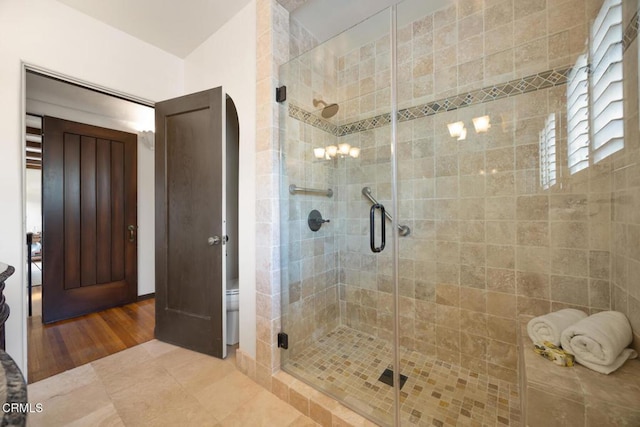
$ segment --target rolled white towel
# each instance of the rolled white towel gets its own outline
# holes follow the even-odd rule
[[[577,362],[591,369],[601,373],[608,374],[622,366],[626,360],[637,357],[637,352],[632,349],[626,348],[633,340],[632,329],[626,316],[622,313],[614,311],[605,311],[590,316],[567,328],[562,334],[561,343],[564,350],[574,355]]]
[[[562,309],[562,310],[533,318],[528,322],[527,327],[528,335],[534,343],[543,343],[545,340],[551,342],[559,347],[562,332],[568,327],[587,317],[587,314],[579,310],[573,309]]]

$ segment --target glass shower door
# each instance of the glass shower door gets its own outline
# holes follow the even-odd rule
[[[392,102],[391,66],[392,62],[391,10],[387,9],[282,66],[280,72],[280,85],[287,86],[287,100],[280,105],[281,142],[282,329],[288,336],[288,349],[281,352],[282,368],[303,381],[333,396],[361,414],[382,425],[393,425],[396,391],[392,385],[394,361],[394,264],[393,225],[385,215],[393,213]]]

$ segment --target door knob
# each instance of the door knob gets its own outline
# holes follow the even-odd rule
[[[211,237],[208,238],[208,242],[207,240],[209,246],[218,245],[220,244],[222,240],[221,239],[218,235]]]
[[[135,240],[135,226],[133,225],[129,225],[127,228],[129,232],[129,240],[130,242],[134,242]]]

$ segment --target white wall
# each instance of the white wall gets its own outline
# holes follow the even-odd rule
[[[252,0],[248,5],[185,59],[185,92],[195,92],[222,85],[227,94],[232,97],[236,105],[240,124],[239,219],[239,250],[240,348],[255,359],[256,337],[255,294],[255,186],[256,72],[256,1]]]
[[[25,246],[24,241],[25,222],[23,182],[25,178],[23,109],[24,91],[22,84],[22,62],[29,63],[108,88],[154,101],[175,97],[184,93],[184,64],[182,60],[52,0],[1,0],[0,6],[0,194],[2,199],[0,213],[0,260],[14,266],[17,272],[7,281],[5,295],[12,312],[6,324],[6,349],[26,375],[26,323]],[[138,174],[151,174],[150,170],[142,169]]]
[[[26,193],[26,232],[40,232],[42,228],[41,201],[42,192],[41,190],[42,186],[41,179],[42,174],[40,170],[32,169],[26,169],[26,183],[25,187]]]

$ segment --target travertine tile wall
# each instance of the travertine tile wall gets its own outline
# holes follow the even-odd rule
[[[372,425],[368,421],[319,392],[315,392],[307,386],[280,371],[280,351],[277,347],[277,333],[281,331],[281,320],[280,207],[280,175],[282,170],[279,157],[281,137],[280,133],[279,108],[275,101],[275,89],[279,83],[278,69],[289,59],[289,13],[274,0],[257,0],[256,40],[257,44],[257,99],[256,154],[257,170],[256,195],[257,199],[256,296],[256,359],[239,348],[236,353],[237,365],[241,371],[318,423],[327,424],[328,420],[335,425],[356,426]]]
[[[630,320],[634,333],[634,347],[640,351],[640,270],[640,140],[638,110],[638,38],[628,46],[624,56],[624,86],[625,144],[624,149],[614,155],[612,191],[613,202],[612,281],[612,309],[625,313]],[[626,23],[631,20],[640,5],[635,1],[627,1],[622,3]]]
[[[555,0],[551,1],[511,0],[458,0],[445,9],[439,10],[398,29],[398,96],[399,108],[415,105],[495,84],[565,65],[573,64],[577,55],[584,50],[588,24],[597,12],[603,0]],[[386,35],[375,41],[364,45],[338,58],[338,92],[341,103],[341,124],[372,116],[370,108],[379,113],[390,112],[389,39]]]
[[[398,139],[400,219],[412,228],[412,234],[400,240],[401,343],[405,346],[510,381],[517,381],[516,318],[519,314],[536,315],[570,306],[593,312],[612,308],[625,312],[638,332],[640,291],[634,280],[640,260],[636,255],[639,199],[637,169],[638,121],[637,79],[625,79],[626,150],[573,175],[567,168],[566,85],[400,123]],[[509,0],[498,2],[461,1],[398,30],[400,108],[411,106],[572,64],[585,47],[587,28],[601,4],[600,0],[539,2]],[[313,257],[310,248],[287,276],[295,286],[305,263],[308,277],[315,283],[307,291],[308,302],[302,313],[318,313],[310,304],[318,290],[318,273],[324,275],[321,296],[322,321],[335,310],[325,288],[334,286],[332,269],[338,267],[340,323],[390,339],[392,330],[391,265],[390,251],[376,256],[368,250],[368,203],[361,195],[362,186],[370,186],[380,202],[391,204],[389,130],[388,126],[335,138],[292,119],[287,143],[293,147],[286,173],[316,184],[335,185],[337,206],[323,205],[333,216],[336,238],[313,239]],[[335,68],[306,70],[296,103],[313,112],[309,100],[321,93],[335,95],[341,106],[335,124],[344,124],[390,111],[389,36],[384,36],[337,59]],[[540,187],[539,134],[551,114],[557,122],[557,181],[549,190]],[[363,149],[359,159],[342,158],[328,165],[309,158],[312,147],[343,141]],[[300,201],[289,207],[294,233],[298,232],[305,212],[312,206]],[[446,124],[462,119],[469,131],[467,139],[459,142],[449,136]],[[625,55],[625,76],[637,76],[637,40]],[[475,134],[471,118],[489,114],[493,125],[487,134]],[[625,2],[626,24],[637,8],[635,0]],[[309,315],[299,337],[315,335]],[[327,246],[338,256],[337,264],[327,260]],[[334,324],[320,322],[319,334]],[[336,71],[337,87],[330,81]]]
[[[319,45],[317,38],[295,19],[291,18],[290,21],[290,58],[292,59],[296,58],[302,54],[311,50]]]
[[[289,14],[276,0],[257,0],[256,34],[257,38],[257,66],[256,97],[257,107],[256,142],[256,294],[256,356],[255,361],[240,349],[238,358],[240,369],[271,391],[271,375],[280,368],[280,352],[277,346],[277,334],[280,330],[281,314],[280,257],[280,226],[279,187],[280,183],[279,140],[279,111],[275,99],[275,89],[278,84],[278,67],[289,59]]]
[[[572,176],[566,167],[566,86],[560,86],[401,123],[398,138],[400,221],[412,227],[411,235],[400,239],[401,345],[513,382],[517,381],[516,320],[517,314],[539,314],[569,306],[595,311],[610,308],[611,162],[602,162]],[[509,0],[501,2],[461,1],[398,30],[399,105],[403,108],[571,64],[585,48],[588,21],[597,13],[598,1],[538,2]],[[389,130],[388,126],[338,138],[363,149],[360,159],[344,162],[338,175],[339,191],[346,194],[344,237],[340,237],[340,300],[343,324],[390,339],[392,330],[391,259],[389,251],[377,256],[368,251],[368,203],[361,195],[362,186],[370,186],[378,199],[389,205],[391,200]],[[388,38],[384,37],[338,58],[338,92],[341,103],[340,125],[389,111]],[[551,113],[557,121],[558,183],[547,191],[540,187],[539,133]],[[468,138],[462,142],[448,136],[447,123],[463,120],[468,130]],[[475,134],[471,118],[484,115],[491,116],[492,128],[485,134]]]
[[[288,191],[289,185],[293,184],[299,187],[335,190],[335,162],[315,159],[313,149],[337,144],[337,138],[332,134],[289,117],[287,109],[289,102],[321,117],[319,107],[313,107],[313,99],[335,99],[337,75],[335,56],[323,46],[314,50],[313,54],[297,56],[281,69],[280,82],[287,85],[287,103],[281,104],[281,117],[284,131],[280,135],[283,144],[282,155],[281,191],[288,196],[281,199],[282,234],[282,268],[283,324],[289,337],[290,350],[284,353],[283,357],[293,356],[311,342],[324,335],[339,324],[339,313],[337,291],[338,279],[337,270],[338,256],[334,230],[337,226],[336,209],[336,197],[301,193],[290,195]],[[314,37],[293,19],[291,29],[290,51],[292,55],[318,44]],[[308,227],[308,215],[313,210],[318,210],[324,219],[331,220],[315,232]]]

